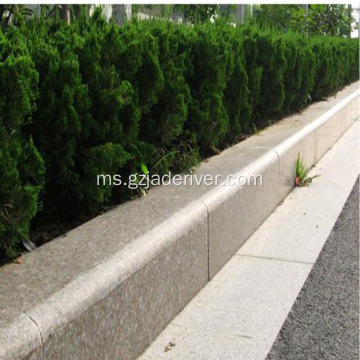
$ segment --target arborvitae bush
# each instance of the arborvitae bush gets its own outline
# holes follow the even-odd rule
[[[44,163],[32,140],[28,130],[31,120],[31,114],[35,109],[35,100],[37,96],[36,86],[38,82],[38,75],[34,69],[34,64],[27,50],[24,38],[16,31],[9,31],[6,37],[0,30],[0,165],[0,260],[6,258],[11,259],[18,254],[20,244],[29,239],[29,229],[30,221],[37,213],[39,206],[39,196],[43,183],[42,178],[44,171]]]
[[[180,28],[169,22],[155,22],[151,28],[151,33],[158,42],[159,49],[159,54],[158,59],[163,81],[161,88],[157,96],[157,100],[152,107],[148,111],[143,113],[141,120],[140,135],[141,139],[156,146],[165,159],[160,164],[164,170],[173,164],[177,152],[183,151],[178,147],[184,136],[184,124],[188,115],[188,104],[190,97],[189,87],[185,79],[185,68],[184,61],[188,53],[179,51],[179,46],[178,37],[181,36]],[[146,24],[142,22],[138,24],[139,30]]]
[[[314,90],[313,88],[312,96],[313,100],[319,100],[333,93],[346,84],[357,79],[359,75],[359,50],[358,39],[336,38],[318,36],[309,39],[315,59]]]
[[[243,54],[244,52],[246,73],[248,78],[248,82],[247,85],[249,90],[250,118],[250,129],[252,130],[256,129],[255,123],[254,119],[260,116],[255,112],[261,103],[262,99],[262,92],[261,83],[264,69],[260,64],[260,57],[263,56],[259,51],[257,44],[258,44],[258,30],[254,31],[254,30],[250,28],[246,28],[241,30],[241,34],[237,35],[243,38],[243,43],[242,50]]]
[[[254,36],[257,50],[257,56],[254,60],[250,58],[250,72],[252,71],[251,67],[254,66],[254,69],[261,68],[260,91],[256,91],[260,96],[260,102],[253,108],[254,116],[254,122],[257,127],[262,127],[270,120],[278,117],[281,113],[285,98],[285,94],[284,73],[286,69],[286,61],[284,53],[284,48],[280,35],[274,34],[270,31],[261,32],[256,29],[254,34],[249,33],[249,36]]]
[[[96,186],[96,176],[102,174],[120,174],[123,178],[142,169],[144,163],[152,174],[170,171],[186,171],[198,164],[200,157],[210,155],[283,116],[300,110],[312,101],[322,99],[358,78],[359,47],[356,39],[321,37],[308,38],[303,35],[290,32],[284,34],[249,26],[235,28],[223,22],[185,26],[162,21],[144,21],[132,22],[120,27],[105,21],[98,10],[91,19],[84,18],[69,26],[58,20],[42,20],[26,23],[17,30],[10,28],[0,35],[0,259],[16,256],[21,241],[28,239],[30,220],[36,215],[34,224],[40,229],[51,223],[77,219],[97,213],[105,204],[121,202],[132,197],[134,193],[124,186]],[[41,199],[44,206],[39,213]]]
[[[225,137],[229,127],[229,118],[225,107],[224,100],[226,85],[226,75],[227,63],[229,59],[230,44],[225,39],[220,36],[220,32],[217,27],[211,24],[207,24],[202,26],[194,27],[194,34],[191,35],[191,41],[188,46],[191,50],[192,70],[188,80],[191,96],[188,119],[185,126],[195,135],[200,148],[201,153],[205,155],[214,152]]]
[[[325,97],[330,93],[334,92],[336,88],[336,84],[338,83],[338,72],[340,72],[340,66],[335,65],[339,65],[338,60],[336,57],[337,48],[337,44],[333,41],[327,41],[327,38],[322,41],[321,37],[313,40],[313,50],[315,54],[316,60],[316,66],[315,85],[313,95],[314,100],[320,100]]]
[[[124,150],[123,146],[129,136],[124,131],[121,121],[125,106],[132,103],[133,90],[130,82],[122,80],[114,65],[103,59],[104,41],[109,26],[102,20],[83,29],[60,24],[58,28],[45,31],[47,36],[37,36],[35,32],[31,38],[30,48],[35,60],[36,68],[40,75],[40,97],[38,103],[38,109],[33,115],[33,128],[34,140],[45,159],[47,170],[44,205],[41,216],[46,223],[49,219],[64,220],[83,214],[90,214],[99,210],[101,205],[111,198],[112,186],[96,186],[96,174],[116,174],[129,158],[129,154]]]
[[[43,214],[49,219],[59,218],[77,211],[78,199],[82,197],[81,190],[81,179],[78,169],[79,156],[85,156],[84,151],[79,145],[85,126],[88,121],[90,104],[87,87],[83,84],[79,71],[79,62],[70,45],[70,41],[61,28],[53,34],[38,35],[35,27],[28,44],[29,49],[40,77],[39,90],[39,97],[36,110],[33,115],[32,132],[35,143],[44,158],[46,166],[46,178]]]
[[[306,39],[302,35],[290,32],[283,36],[281,39],[283,45],[286,62],[286,68],[284,74],[284,85],[285,97],[282,111],[281,112],[283,115],[300,110],[310,102],[310,96],[313,84],[314,61],[314,57]]]
[[[226,73],[226,87],[224,93],[224,102],[227,113],[229,123],[226,135],[224,140],[224,144],[231,144],[241,139],[244,133],[251,133],[251,108],[249,87],[248,83],[249,79],[246,71],[245,56],[243,49],[243,38],[239,32],[234,29],[229,25],[225,25],[223,28],[219,27],[224,31],[220,35],[229,43],[230,47],[228,54],[227,68]]]
[[[292,76],[299,79],[299,87],[296,92],[290,107],[290,111],[298,111],[300,110],[311,102],[311,94],[313,90],[315,78],[314,76],[315,62],[315,58],[307,39],[303,37],[299,37],[298,54],[296,67],[295,71],[297,71],[295,75],[288,72],[285,74],[286,78],[290,77],[291,79]]]

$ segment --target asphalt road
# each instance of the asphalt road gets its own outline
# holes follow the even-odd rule
[[[359,179],[358,179],[338,219],[297,299],[268,355],[266,360],[330,360],[334,359],[349,360],[359,360],[359,354]]]

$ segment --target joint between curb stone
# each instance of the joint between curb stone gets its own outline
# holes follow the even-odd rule
[[[42,351],[43,357],[44,355],[44,345],[42,333],[39,326],[38,325],[34,318],[30,316],[27,312],[23,312],[25,316],[27,316],[35,325],[39,332],[41,344]]]
[[[210,281],[210,238],[209,240],[210,236],[209,237],[210,232],[209,228],[210,218],[209,210],[205,202],[201,199],[198,200],[204,205],[204,206],[206,210],[207,214],[207,245],[208,259],[207,263],[208,277],[208,281]]]
[[[278,159],[278,160],[280,164],[280,157],[277,151],[275,150],[277,149],[272,149],[272,150],[276,155]]]

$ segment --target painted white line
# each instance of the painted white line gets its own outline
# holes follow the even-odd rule
[[[145,360],[161,359],[212,360],[218,359],[255,360],[265,359],[276,337],[323,246],[359,174],[359,122],[356,122],[311,171],[310,175],[320,174],[309,187],[295,189],[235,255],[160,335],[140,359]]]

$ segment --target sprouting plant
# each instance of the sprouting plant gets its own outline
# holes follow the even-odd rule
[[[139,176],[138,178],[137,176],[136,182],[139,186],[138,188],[141,194],[145,197],[147,193],[147,188],[143,186],[140,182]],[[147,167],[146,164],[145,164],[141,162],[140,165],[141,170],[143,174],[143,175],[148,176],[149,172]]]
[[[296,166],[296,175],[295,186],[299,186],[299,187],[303,186],[307,186],[311,183],[313,179],[319,176],[320,175],[308,176],[309,168],[306,167],[301,157],[299,152],[297,157]]]
[[[174,151],[172,151],[168,153],[162,157],[160,159],[153,167],[153,169],[154,169],[168,158],[168,157],[176,155],[176,154],[180,152],[176,150]]]
[[[144,163],[140,163],[140,167],[144,175],[148,175],[149,172],[147,167]]]

